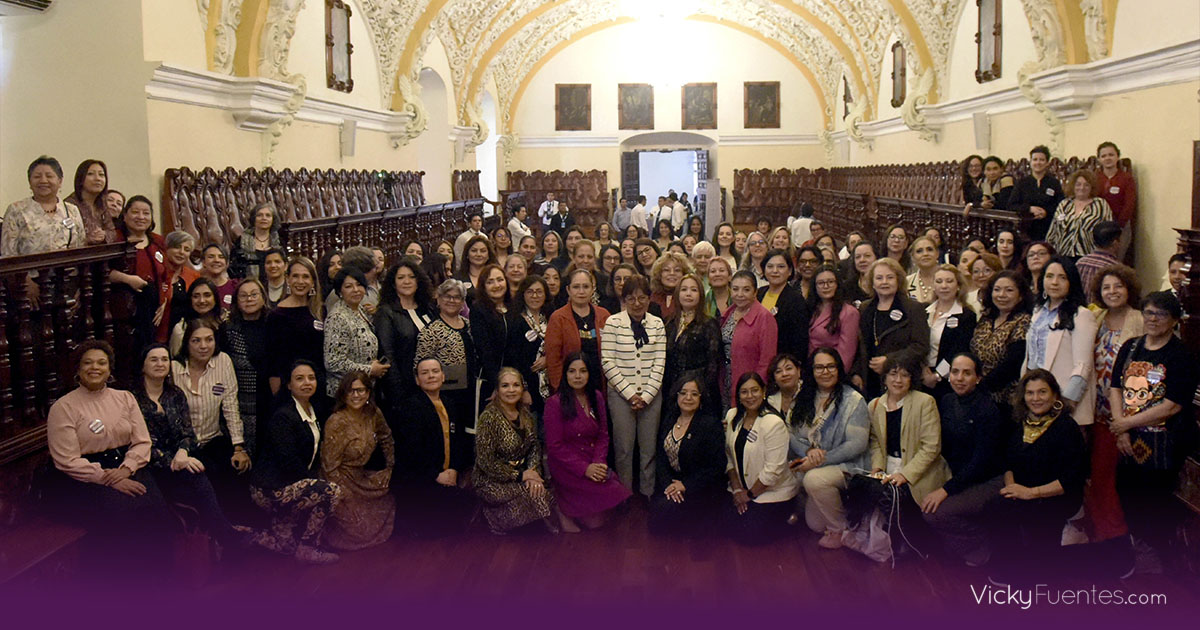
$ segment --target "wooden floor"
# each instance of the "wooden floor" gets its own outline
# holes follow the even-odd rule
[[[492,536],[479,524],[462,536],[434,541],[395,539],[370,550],[343,554],[340,563],[321,567],[303,566],[287,558],[265,555],[247,558],[237,570],[198,590],[218,601],[270,585],[271,590],[329,598],[375,594],[402,594],[417,601],[444,602],[540,599],[552,594],[556,602],[569,607],[616,601],[631,606],[716,602],[819,602],[877,609],[919,608],[931,612],[949,612],[975,606],[971,585],[980,590],[987,582],[987,572],[936,558],[901,561],[894,569],[847,550],[827,551],[816,546],[817,537],[800,524],[791,538],[762,548],[742,547],[720,536],[709,540],[659,539],[646,533],[644,507],[631,507],[603,529],[579,534]],[[1159,575],[1138,575],[1128,580],[1097,586],[1149,593],[1166,593],[1172,609],[1200,610],[1198,583],[1182,584]]]

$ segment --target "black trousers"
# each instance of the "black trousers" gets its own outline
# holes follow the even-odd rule
[[[1136,538],[1142,539],[1161,553],[1165,552],[1174,537],[1175,528],[1181,522],[1183,517],[1177,501],[1173,495],[1178,482],[1179,470],[1151,470],[1128,462],[1125,457],[1118,463],[1116,484],[1118,493],[1130,532]]]
[[[166,500],[172,503],[179,503],[196,509],[199,516],[199,526],[211,536],[225,545],[231,544],[238,535],[219,504],[215,491],[206,474],[183,471],[174,472],[169,469],[155,469],[152,474]]]
[[[711,521],[711,515],[720,513],[722,500],[732,502],[729,493],[722,488],[715,488],[709,491],[685,491],[684,503],[677,503],[667,498],[660,489],[651,498],[649,507],[648,528],[651,534],[658,536],[674,536],[705,537],[719,533]]]
[[[233,468],[231,460],[234,450],[229,437],[225,435],[220,435],[194,450],[191,455],[200,460],[204,465],[207,478],[215,492],[219,505],[227,516],[236,522],[261,525],[262,517],[261,512],[250,499],[248,474],[240,474]]]
[[[1042,499],[1022,500],[999,497],[991,501],[986,509],[986,521],[991,524],[994,562],[997,574],[1011,581],[1035,581],[1040,578],[1070,577],[1071,568],[1077,566],[1076,549],[1061,546],[1062,531],[1067,520],[1077,512],[1082,502],[1081,492]]]
[[[751,501],[746,512],[739,515],[732,502],[732,498],[727,497],[728,502],[725,514],[724,531],[737,543],[750,546],[756,546],[771,543],[782,537],[787,531],[786,522],[792,511],[793,501],[789,500],[772,503],[758,503]]]

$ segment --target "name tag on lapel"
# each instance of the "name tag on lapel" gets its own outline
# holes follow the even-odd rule
[[[756,442],[758,436],[755,430],[750,430],[747,434],[747,443],[752,443]]]
[[[899,321],[904,317],[903,311],[897,309],[890,311],[889,316],[893,321]]]

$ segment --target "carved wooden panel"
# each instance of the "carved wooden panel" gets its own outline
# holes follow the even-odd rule
[[[589,236],[597,224],[608,219],[608,193],[607,172],[602,170],[592,170],[585,172],[574,170],[567,172],[556,170],[552,171],[510,171],[507,175],[507,189],[525,191],[525,199],[531,215],[536,215],[537,210],[549,192],[555,193],[558,200],[565,203],[575,215],[576,222]]]

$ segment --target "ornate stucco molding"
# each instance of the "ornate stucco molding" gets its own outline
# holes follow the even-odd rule
[[[212,67],[214,71],[226,74],[232,74],[234,58],[237,44],[236,39],[236,32],[241,22],[243,0],[221,0],[219,20],[213,27],[214,47],[212,53]]]
[[[498,136],[497,141],[497,145],[501,150],[505,169],[512,169],[513,154],[520,140],[517,135],[509,133],[504,135]]]
[[[1045,101],[1042,91],[1034,84],[1033,77],[1041,68],[1034,62],[1027,62],[1018,72],[1018,86],[1021,93],[1032,103],[1034,107],[1043,117],[1048,127],[1051,139],[1048,143],[1053,154],[1063,154],[1063,137],[1065,129],[1065,124],[1061,117],[1051,109]]]
[[[1107,36],[1108,30],[1108,23],[1104,6],[1104,0],[1080,0],[1080,7],[1084,20],[1085,40],[1090,60],[1094,61],[1107,57],[1109,53]]]
[[[1066,63],[1067,57],[1063,35],[1062,27],[1054,0],[1022,0],[1026,16],[1029,22],[1032,36],[1037,54],[1037,61],[1033,62],[1039,70],[1060,66]]]
[[[404,103],[400,112],[411,117],[408,126],[401,132],[390,136],[393,148],[399,148],[405,146],[428,128],[428,113],[420,97],[421,87],[418,81],[411,76],[406,76],[397,77],[397,90]]]
[[[934,68],[926,68],[909,91],[905,101],[900,109],[901,116],[908,128],[917,132],[922,139],[931,142],[938,142],[940,134],[940,127],[932,125],[928,120],[926,114],[919,109],[928,105],[930,91],[934,88]]]
[[[852,140],[861,146],[869,150],[873,149],[874,140],[865,136],[863,131],[859,126],[864,122],[867,109],[866,104],[866,97],[857,100],[851,109],[845,120],[847,136]]]
[[[305,4],[305,0],[279,0],[270,4],[260,46],[260,57],[258,61],[259,76],[279,80],[292,86],[294,91],[285,105],[283,116],[269,125],[263,136],[263,161],[266,166],[272,166],[275,150],[285,129],[292,123],[303,104],[307,93],[307,80],[301,73],[290,74],[287,67],[291,39],[294,35],[297,16]]]

